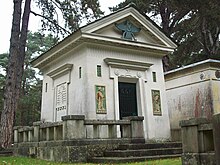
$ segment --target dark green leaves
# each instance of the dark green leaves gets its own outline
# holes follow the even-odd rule
[[[37,15],[42,17],[42,28],[53,33],[62,34],[64,35],[69,34],[73,31],[77,30],[79,28],[80,24],[92,21],[93,20],[98,18],[103,15],[103,13],[100,9],[100,6],[98,0],[47,0],[49,1],[41,0],[36,0],[37,6],[41,9],[42,13]]]

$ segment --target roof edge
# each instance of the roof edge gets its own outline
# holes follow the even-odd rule
[[[166,75],[174,73],[185,70],[186,69],[188,69],[198,66],[209,63],[216,63],[220,65],[220,60],[208,59],[206,60],[195,63],[185,66],[175,69],[169,71],[164,73],[164,75]]]

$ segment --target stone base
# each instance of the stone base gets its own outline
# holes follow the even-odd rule
[[[216,165],[215,154],[213,153],[183,153],[182,156],[182,165]]]
[[[215,149],[216,157],[217,165],[220,165],[220,155],[219,157],[220,153],[220,130],[219,132],[220,124],[220,114],[217,114],[213,116],[213,121],[212,119],[213,127],[214,139]]]
[[[92,157],[99,156],[103,156],[104,151],[116,149],[120,144],[127,144],[132,142],[131,139],[86,139],[84,140],[70,140],[62,141],[64,140],[56,141],[48,141],[36,143],[36,142],[23,143],[15,144],[14,147],[14,155],[21,156],[35,157],[41,159],[52,161],[61,162],[85,162]]]

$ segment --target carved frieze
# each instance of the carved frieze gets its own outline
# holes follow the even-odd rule
[[[135,78],[141,78],[143,73],[139,71],[127,69],[114,69],[114,74],[119,77]]]

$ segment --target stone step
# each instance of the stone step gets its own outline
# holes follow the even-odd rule
[[[181,154],[177,154],[173,155],[162,155],[148,156],[134,157],[130,156],[132,157],[94,157],[90,160],[89,161],[89,162],[94,163],[117,163],[134,162],[140,162],[148,160],[166,159],[171,158],[176,158],[181,157]]]
[[[0,153],[0,157],[10,156],[14,155],[13,154],[12,150],[1,150]]]
[[[149,149],[164,148],[180,148],[182,147],[182,143],[178,142],[165,142],[163,143],[148,143],[142,144],[144,143],[132,144],[128,144],[120,145],[118,148],[118,150],[127,150],[132,149],[130,150],[141,149]]]
[[[135,162],[139,162],[152,159],[159,159],[172,158],[181,157],[182,153],[182,143],[178,142],[171,142],[155,143],[151,143],[147,142],[149,143],[138,143],[134,144],[134,143],[120,145],[117,149],[110,151],[105,151],[103,157],[95,157],[89,160],[89,162],[98,163],[116,163]]]
[[[129,150],[120,150],[106,151],[104,154],[105,157],[129,157],[131,156],[136,157],[147,156],[164,155],[170,155],[181,154],[182,152],[182,148],[159,148],[155,149],[145,149]]]

